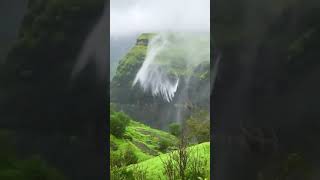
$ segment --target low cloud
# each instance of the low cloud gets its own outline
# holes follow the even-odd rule
[[[210,0],[111,0],[110,5],[110,32],[112,37],[123,36],[139,33],[146,32],[175,31],[210,32]]]

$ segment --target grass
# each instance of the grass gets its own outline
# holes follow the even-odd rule
[[[155,33],[145,33],[141,34],[138,38],[138,40],[149,40],[157,34]]]
[[[165,160],[169,157],[169,153],[165,154],[163,154],[158,156],[136,164],[147,171],[147,179],[163,179],[165,178],[163,174],[163,166],[162,161]],[[202,159],[207,161],[206,171],[210,172],[210,144],[209,142],[205,142],[200,144],[189,147],[188,150],[190,150],[191,156],[196,156]],[[132,165],[127,168],[131,168],[133,167]],[[172,153],[176,153],[175,151],[173,152],[169,152]]]
[[[141,162],[154,157],[160,154],[162,154],[162,152],[158,150],[160,140],[166,140],[174,143],[175,142],[177,141],[176,137],[166,132],[160,130],[154,129],[141,123],[131,120],[127,128],[125,133],[124,138],[121,139],[116,137],[112,135],[110,135],[110,140],[112,145],[113,143],[117,148],[117,150],[112,150],[113,153],[120,153],[120,152],[125,150],[129,147],[131,146],[134,151],[135,154],[138,158],[138,162]]]
[[[138,159],[134,162],[125,164],[123,168],[130,171],[137,171],[136,167],[146,173],[146,180],[161,179],[165,179],[163,161],[165,161],[169,158],[172,153],[177,153],[176,148],[177,143],[178,145],[178,138],[174,136],[167,132],[160,130],[152,128],[144,124],[135,121],[130,119],[129,123],[126,128],[124,134],[119,138],[111,134],[110,136],[111,150],[110,148],[111,157],[115,157],[114,162],[117,162],[117,157],[122,154],[129,149],[131,149],[131,153]],[[205,164],[200,166],[203,167],[205,174],[209,174],[210,170],[210,142],[205,142],[203,143],[189,146],[187,149],[190,155],[189,158],[193,163],[192,159],[196,159],[200,161]],[[161,147],[161,142],[169,142],[168,148],[163,151]],[[112,113],[115,113],[113,106],[111,105],[110,109]],[[124,159],[125,163],[128,159]]]

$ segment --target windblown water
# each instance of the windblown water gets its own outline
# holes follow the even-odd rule
[[[204,61],[210,61],[210,41],[209,34],[197,33],[198,34],[186,33],[170,33],[160,33],[156,35],[150,40],[146,57],[133,82],[133,86],[138,83],[145,92],[150,91],[153,96],[160,96],[168,102],[171,102],[175,96],[182,77],[185,82],[186,86],[188,86],[188,79],[194,67]]]
[[[139,82],[144,91],[150,90],[154,96],[161,95],[166,101],[170,102],[174,96],[178,86],[179,82],[179,78],[177,77],[170,78],[164,67],[160,64],[155,63],[158,56],[165,49],[169,42],[165,35],[166,34],[160,34],[153,38],[150,42],[148,48],[148,52],[145,60],[142,66],[138,72],[134,80],[133,85]]]

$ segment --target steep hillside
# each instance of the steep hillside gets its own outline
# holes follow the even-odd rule
[[[138,35],[127,35],[129,36],[121,37],[116,37],[110,36],[110,79],[111,81],[116,72],[116,70],[120,60],[124,57],[131,47],[134,45]]]
[[[148,180],[159,179],[161,176],[161,179],[165,178],[164,168],[166,167],[165,162],[180,154],[178,152],[181,146],[179,146],[179,138],[167,132],[152,128],[134,120],[123,112],[116,111],[112,104],[110,109],[111,115],[110,128],[111,126],[110,143],[110,158],[111,178],[112,180],[125,179],[143,179]],[[188,162],[187,166],[185,169],[188,177],[193,176],[209,177],[210,167],[210,144],[207,140],[203,143],[197,144],[186,143],[185,145]],[[197,173],[192,173],[192,170],[197,170]],[[172,132],[177,132],[177,128],[176,131],[169,131]],[[177,173],[177,169],[173,170]],[[195,169],[194,165],[198,166]]]
[[[160,142],[164,141],[169,143],[173,146],[176,144],[177,138],[167,132],[151,128],[141,123],[131,120],[129,124],[126,129],[126,131],[123,138],[118,138],[111,134],[110,135],[110,140],[111,152],[116,154],[124,152],[126,149],[131,148],[133,149],[133,153],[138,157],[138,162],[141,162],[159,155],[164,153],[167,150],[161,150],[161,146]]]
[[[193,47],[192,50],[197,51],[200,49],[210,48],[207,43],[209,41],[208,37],[202,34],[188,35],[182,34],[181,37],[174,35],[169,36],[170,41],[176,42],[173,47],[168,47],[163,51],[157,55],[157,60],[153,63],[160,65],[166,72],[170,76],[179,77],[180,81],[177,90],[176,94],[171,103],[167,102],[159,96],[153,96],[150,91],[143,91],[139,84],[133,85],[133,81],[142,65],[146,57],[149,43],[156,34],[150,33],[146,33],[140,35],[137,39],[135,46],[131,48],[124,58],[119,63],[116,73],[111,82],[110,99],[117,107],[136,119],[154,127],[165,129],[170,122],[177,121],[176,113],[181,110],[182,114],[187,113],[186,104],[190,104],[204,108],[209,108],[210,70],[210,54],[201,54],[195,57],[187,57],[191,59],[187,64],[185,60],[188,49],[185,48],[185,44],[181,44],[175,39],[183,38],[188,39],[188,45]]]

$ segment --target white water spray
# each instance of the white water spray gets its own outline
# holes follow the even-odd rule
[[[164,49],[168,45],[168,41],[165,34],[161,34],[154,37],[150,42],[148,46],[148,52],[146,56],[145,60],[142,66],[138,72],[133,82],[134,86],[138,81],[145,92],[146,91],[150,90],[153,96],[161,95],[166,101],[170,102],[173,98],[178,86],[179,82],[179,77],[170,77],[165,68],[159,64],[155,63],[158,56]]]
[[[209,38],[207,33],[205,36],[197,34],[183,33],[160,33],[152,38],[148,45],[148,51],[144,62],[142,66],[139,70],[133,82],[133,86],[139,83],[144,91],[151,91],[153,96],[161,96],[168,102],[172,101],[179,85],[180,77],[179,73],[183,73],[185,78],[188,73],[192,72],[192,68],[204,61],[209,61],[210,53]]]

